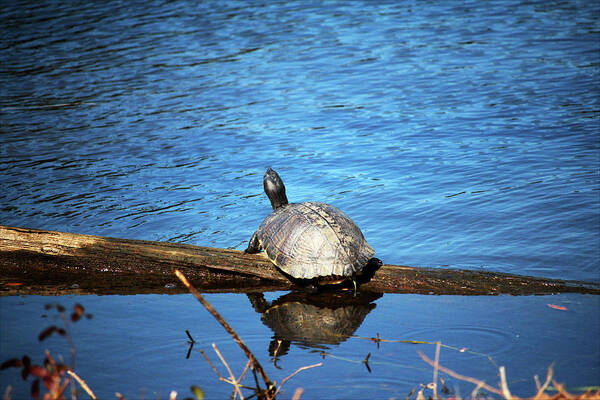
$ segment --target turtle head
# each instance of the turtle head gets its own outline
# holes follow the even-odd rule
[[[263,181],[263,185],[265,192],[269,199],[274,210],[280,207],[289,204],[286,196],[284,183],[276,172],[270,168],[268,168],[264,176]]]

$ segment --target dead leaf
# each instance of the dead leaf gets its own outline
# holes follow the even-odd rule
[[[566,311],[567,309],[566,307],[562,306],[560,306],[552,304],[548,304],[547,303],[548,307],[558,310]]]

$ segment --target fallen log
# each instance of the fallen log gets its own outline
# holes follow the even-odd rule
[[[59,295],[64,294],[89,294],[182,293],[188,291],[178,283],[173,273],[174,268],[181,270],[196,287],[205,292],[247,292],[287,290],[297,287],[291,282],[261,254],[248,255],[238,250],[204,247],[182,244],[125,239],[4,226],[0,226],[0,295],[31,294]],[[391,265],[384,265],[362,280],[360,290],[373,292],[474,295],[495,295],[500,294],[523,295],[562,293],[568,292],[600,294],[600,285],[592,283],[556,280],[485,271],[421,268]]]

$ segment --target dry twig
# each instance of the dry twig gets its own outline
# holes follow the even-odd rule
[[[496,388],[492,387],[488,385],[484,382],[475,378],[470,377],[459,374],[449,369],[438,364],[437,367],[439,370],[455,378],[460,380],[469,382],[481,387],[495,394],[503,395],[502,391]],[[420,351],[417,351],[420,357],[427,363],[435,368],[435,362],[430,359],[424,354]]]
[[[219,372],[201,348],[200,350],[201,354],[205,357],[206,360],[213,370],[216,373],[220,380],[224,381],[228,381],[224,378],[223,378]]]
[[[303,392],[303,388],[297,388],[294,393],[292,399],[293,400],[300,400],[300,398]]]
[[[71,370],[67,370],[67,373],[76,380],[79,384],[86,392],[91,398],[93,400],[97,400],[97,398],[93,392],[82,378],[79,377],[75,372]]]
[[[436,348],[434,365],[433,378],[433,387],[434,399],[438,399],[437,389],[438,373],[439,359],[441,343],[442,342],[438,341],[436,343]]]
[[[230,382],[234,387],[235,388],[235,392],[239,395],[240,399],[243,400],[244,398],[241,391],[239,383],[229,366],[228,364],[218,349],[218,348],[215,343],[212,343],[212,346],[215,352],[220,359],[221,361],[224,365],[229,373],[231,381]]]
[[[508,385],[506,379],[506,374],[505,367],[501,366],[499,369],[500,376],[501,380],[501,385],[502,393],[506,400],[513,400],[513,397],[509,390]]]
[[[321,362],[316,364],[305,366],[299,368],[291,374],[283,379],[281,383],[279,385],[275,393],[275,397],[285,382],[294,376],[298,373],[304,370],[316,367],[322,366],[324,364]],[[296,390],[297,394],[298,390]],[[294,396],[296,395],[295,393]]]
[[[534,399],[535,400],[536,400],[540,399],[542,395],[551,382],[553,373],[553,367],[551,364],[549,368],[548,368],[546,380],[542,386],[539,385],[539,381],[537,375],[535,376],[536,386],[538,390],[538,391]]]
[[[261,376],[267,387],[267,391],[273,391],[274,385],[270,380],[259,362],[242,340],[233,329],[201,294],[192,286],[184,275],[180,271],[176,269],[175,274],[178,278],[194,296],[224,328],[232,337],[252,363],[254,368]]]

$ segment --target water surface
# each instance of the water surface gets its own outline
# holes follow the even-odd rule
[[[339,207],[356,221],[380,258],[389,264],[477,269],[565,279],[600,281],[599,133],[600,5],[596,2],[498,2],[271,2],[267,3],[216,1],[199,4],[179,1],[127,2],[11,2],[0,5],[0,224],[99,235],[241,249],[270,210],[260,182],[268,165],[284,177],[290,201],[324,201]],[[555,361],[559,378],[574,386],[600,382],[598,304],[594,297],[448,297],[384,295],[366,318],[356,334],[445,341],[493,355],[498,365],[506,365],[517,387]],[[189,320],[176,315],[186,309],[206,331],[206,343],[223,332],[186,296],[77,298],[95,309],[96,318],[85,323],[103,327],[92,341],[93,327],[83,333],[78,363],[98,391],[121,391],[135,399],[142,387],[166,397],[168,388],[200,382],[219,399],[222,389],[198,353],[186,361],[184,329],[190,329]],[[376,355],[371,343],[352,338],[332,347],[337,356],[357,359],[372,351],[374,373],[366,376],[364,365],[333,359],[298,378],[297,386],[315,385],[315,396],[330,397],[338,387],[352,387],[351,398],[375,392],[381,397],[402,396],[431,376],[411,346],[384,346]],[[47,321],[35,319],[45,298],[1,298],[2,358],[35,352],[35,335]],[[215,295],[216,307],[247,307],[237,315],[253,349],[268,361],[270,334],[244,296]],[[294,345],[280,363],[287,372],[320,359],[308,350]],[[114,348],[113,370],[100,368],[93,354],[107,354]],[[494,382],[497,370],[486,366],[470,372]],[[545,305],[565,300],[579,305],[562,313]],[[452,352],[458,370],[469,373],[471,362]],[[515,347],[515,332],[530,331],[528,340]],[[3,371],[0,376],[3,388],[14,379]],[[133,371],[140,358],[148,360],[148,365]],[[569,327],[591,324],[580,332],[564,328]],[[223,347],[234,346],[222,335]],[[385,359],[393,368],[377,366]]]
[[[293,341],[285,354],[274,357],[268,352],[276,333],[263,323],[244,294],[206,294],[207,298],[233,327],[256,355],[271,379],[279,382],[300,367],[323,362],[323,366],[301,372],[284,385],[283,398],[290,398],[297,387],[305,389],[304,398],[364,398],[367,392],[373,398],[404,398],[412,388],[431,382],[433,370],[417,355],[418,350],[434,359],[435,345],[384,342],[379,345],[369,339],[379,333],[385,340],[424,341],[440,341],[450,347],[441,349],[440,364],[462,374],[484,380],[495,387],[499,383],[498,368],[504,364],[512,393],[530,396],[535,393],[534,374],[545,379],[547,368],[552,364],[557,378],[567,382],[573,388],[597,383],[600,322],[599,313],[589,314],[600,306],[600,298],[588,295],[530,296],[467,296],[385,295],[374,302],[375,306],[352,335],[336,343],[318,343],[311,346],[299,340]],[[20,357],[28,353],[34,362],[41,363],[45,349],[51,348],[54,355],[61,354],[68,360],[70,354],[65,339],[55,336],[41,343],[37,341],[38,328],[61,323],[55,317],[56,313],[44,310],[44,304],[55,300],[70,309],[76,303],[81,303],[94,317],[71,325],[76,351],[75,369],[91,386],[99,398],[113,398],[117,390],[130,398],[166,398],[170,390],[177,390],[182,397],[190,395],[189,386],[199,385],[209,398],[227,398],[233,389],[220,381],[199,351],[203,350],[223,375],[228,374],[210,346],[215,343],[238,376],[247,361],[231,338],[191,295],[140,295],[136,296],[82,296],[51,298],[37,296],[0,298],[3,313],[1,330],[3,355]],[[29,386],[22,383],[17,370],[10,369],[0,374],[3,387],[10,383],[18,393],[27,393]],[[444,376],[450,390],[469,395],[475,386]],[[186,329],[197,342],[186,359],[189,347]],[[567,312],[550,308],[548,303],[566,307]],[[362,362],[369,352],[370,373]],[[284,293],[271,293],[265,297],[275,300]],[[253,384],[250,376],[246,384]]]

